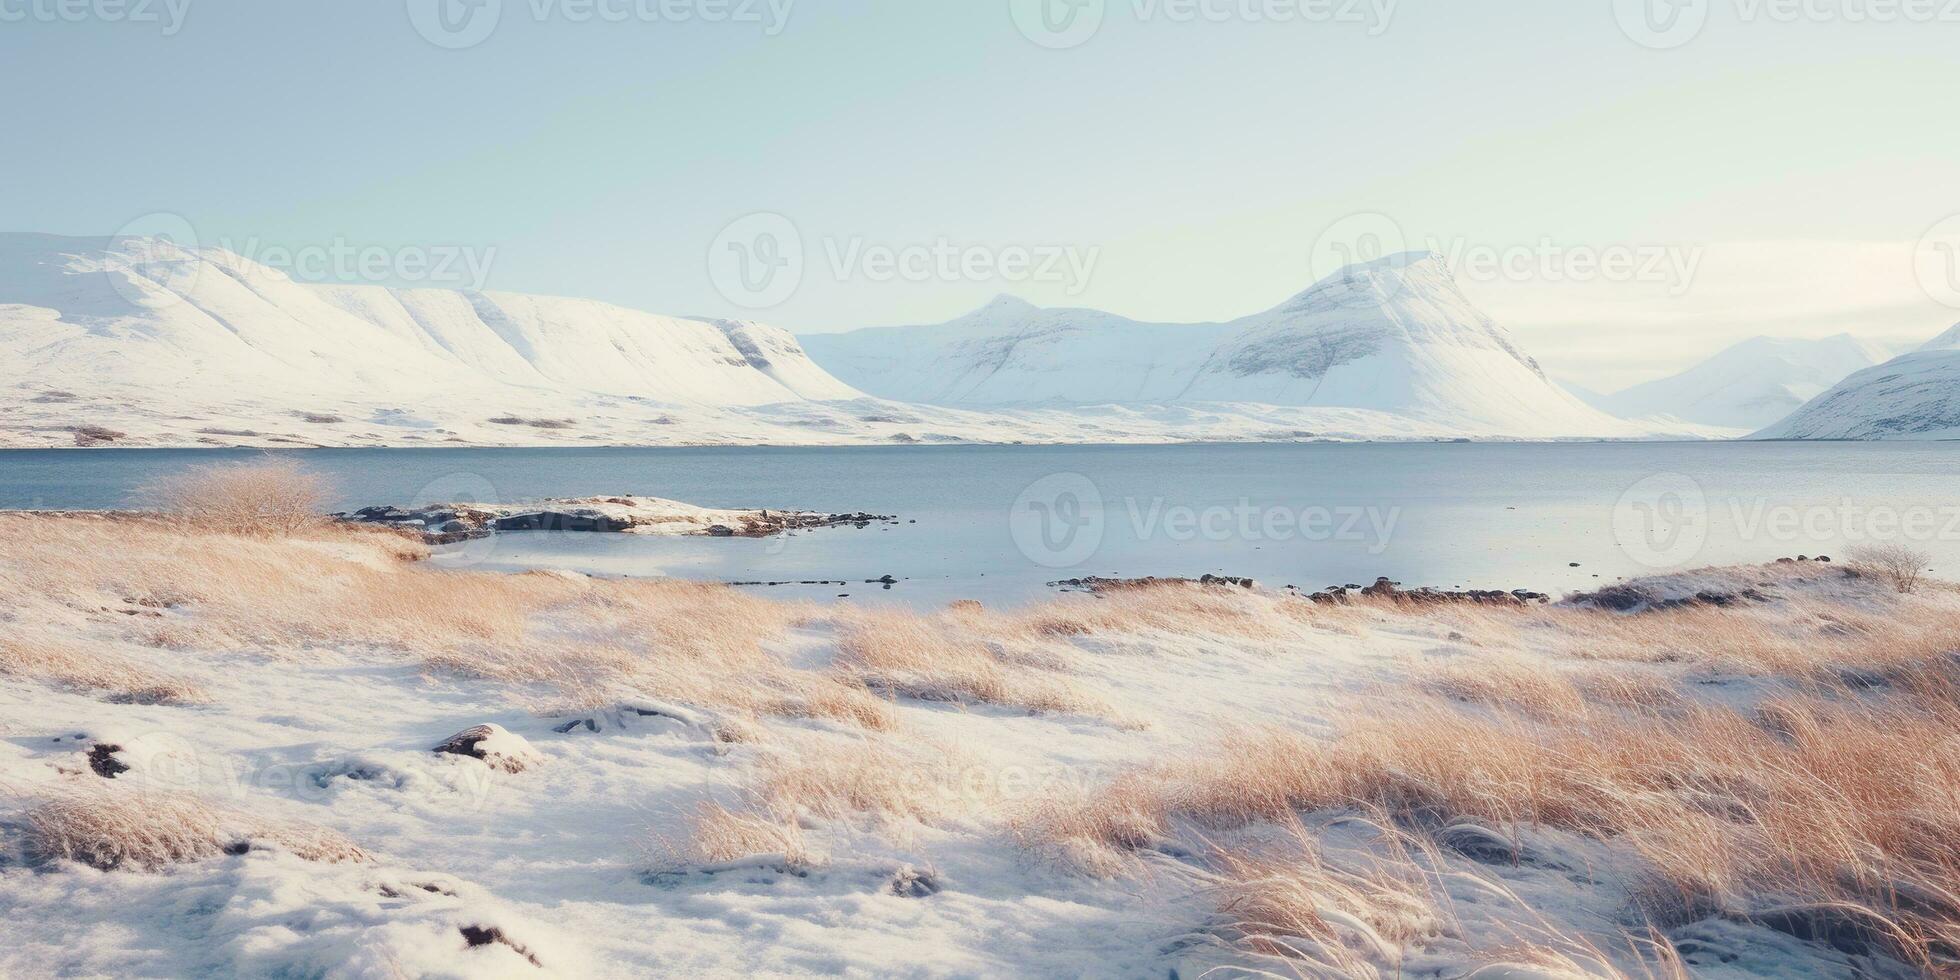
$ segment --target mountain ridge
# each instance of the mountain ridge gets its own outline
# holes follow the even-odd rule
[[[1482,412],[1490,392],[1551,390],[1536,365],[1447,283],[1447,270],[1401,259],[1345,270],[1261,316],[1218,325],[1141,325],[1097,311],[1051,311],[1001,296],[941,331],[890,331],[880,342],[898,352],[947,341],[973,370],[940,381],[952,406],[876,396],[827,370],[795,335],[758,321],[661,315],[584,299],[505,292],[305,283],[221,249],[194,249],[159,241],[0,233],[0,359],[14,370],[0,378],[0,445],[658,445],[1021,442],[1053,443],[1476,438],[1637,438],[1694,432],[1626,424],[1581,406],[1564,391]],[[1120,366],[1087,379],[1068,371],[1084,345],[1120,328],[1122,344],[1094,352]],[[1007,393],[1002,382],[1026,383],[1011,405],[986,403]],[[1380,390],[1404,400],[1362,397]]]
[[[1824,440],[1909,440],[1930,441],[1960,439],[1960,325],[1956,325],[1924,346],[1850,375],[1782,420],[1753,434],[1754,439]]]
[[[1347,267],[1264,311],[1229,321],[1176,324],[1138,321],[1100,310],[1048,308],[1000,298],[945,323],[803,336],[812,359],[848,384],[879,396],[930,404],[971,408],[1035,404],[1236,403],[1390,411],[1435,420],[1455,415],[1536,434],[1612,431],[1615,422],[1550,382],[1535,359],[1459,291],[1445,262],[1434,253],[1410,252]]]
[[[1671,417],[1698,424],[1753,431],[1777,422],[1848,375],[1891,358],[1889,352],[1846,333],[1817,339],[1758,336],[1738,342],[1677,373],[1598,397],[1594,404],[1622,418]]]

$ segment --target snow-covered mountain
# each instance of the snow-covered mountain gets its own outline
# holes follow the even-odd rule
[[[1536,436],[1599,435],[1626,431],[1627,426],[1591,408],[1552,382],[1503,330],[1464,298],[1440,256],[1412,252],[1346,268],[1272,310],[1227,323],[1187,324],[1141,323],[1101,311],[1040,308],[1004,297],[964,317],[939,325],[869,329],[801,338],[815,361],[851,385],[883,397],[946,406],[1253,403],[1271,406],[1349,408]]]
[[[1960,439],[1960,324],[1919,349],[1851,375],[1786,418],[1758,432],[1754,438],[1771,439],[1926,440]]]
[[[1678,374],[1636,385],[1592,402],[1600,408],[1624,418],[1670,417],[1700,424],[1754,431],[1784,418],[1795,409],[1853,373],[1888,360],[1891,353],[1847,334],[1816,340],[1762,337],[1743,341]]]
[[[762,324],[659,316],[598,302],[510,293],[304,284],[219,248],[185,248],[167,241],[0,234],[0,389],[0,445],[107,442],[127,444],[386,444],[428,442],[500,443],[545,441],[716,442],[792,441],[803,425],[848,429],[852,409],[810,409],[873,402],[816,367],[789,333]]]
[[[1055,443],[1225,440],[1642,437],[1660,433],[1591,411],[1545,381],[1537,367],[1457,293],[1438,263],[1417,259],[1382,262],[1334,277],[1272,312],[1224,326],[1141,325],[1106,314],[1040,310],[1006,300],[946,326],[825,338],[825,345],[863,344],[876,354],[834,359],[873,382],[880,399],[826,371],[790,333],[754,322],[654,315],[594,301],[510,293],[307,284],[218,248],[183,248],[167,242],[0,233],[0,446],[111,445],[262,445],[809,444],[1007,441]]]

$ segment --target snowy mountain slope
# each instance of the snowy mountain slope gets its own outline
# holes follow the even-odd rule
[[[1886,361],[1891,355],[1879,347],[1846,334],[1816,340],[1758,337],[1743,341],[1678,374],[1636,385],[1600,399],[1598,406],[1623,418],[1671,417],[1702,424],[1754,431],[1777,421],[1854,372]]]
[[[1757,439],[1926,440],[1960,439],[1960,324],[1916,351],[1851,375],[1786,418],[1756,433]]]
[[[1047,403],[1245,403],[1297,407],[1334,407],[1386,412],[1438,422],[1449,420],[1536,436],[1623,434],[1629,427],[1584,404],[1551,382],[1502,330],[1461,295],[1441,258],[1427,253],[1408,253],[1345,269],[1274,309],[1225,324],[1145,324],[1096,310],[1045,310],[1005,297],[948,324],[805,336],[812,358],[846,382],[881,396],[943,405],[996,406]]]
[[[513,294],[302,285],[281,273],[214,248],[193,252],[149,243],[7,235],[0,247],[5,301],[58,311],[62,325],[30,349],[9,349],[26,372],[83,386],[211,380],[262,391],[331,394],[449,390],[487,395],[509,386],[644,397],[670,403],[750,406],[797,400],[804,397],[752,362],[733,336],[749,336],[739,328],[648,314],[590,301]],[[826,395],[853,398],[857,393],[832,384]],[[775,352],[785,362],[797,351],[793,344]],[[125,363],[139,350],[141,365]]]
[[[509,293],[305,284],[219,249],[184,249],[167,243],[0,233],[0,446],[135,445],[251,445],[255,446],[815,444],[1006,441],[1049,443],[1650,436],[1670,430],[1573,415],[1569,397],[1550,398],[1530,362],[1506,353],[1500,334],[1433,337],[1438,304],[1409,295],[1374,313],[1352,284],[1236,325],[1136,327],[1118,317],[1000,303],[939,329],[876,332],[881,387],[928,406],[871,397],[819,366],[790,333],[758,323],[660,316],[593,301]],[[1309,397],[1312,342],[1373,344],[1371,357],[1342,363],[1322,380],[1349,400]],[[1419,281],[1398,273],[1370,288],[1396,290]],[[1372,384],[1397,395],[1371,404],[1363,396]],[[940,361],[946,343],[958,348],[954,371]]]
[[[1939,336],[1916,349],[1922,352],[1931,351],[1960,349],[1960,324],[1956,324]]]

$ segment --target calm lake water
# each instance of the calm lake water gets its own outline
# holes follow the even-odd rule
[[[318,450],[292,454],[333,481],[337,507],[636,493],[716,506],[886,513],[906,523],[819,531],[766,540],[650,538],[624,535],[516,534],[458,547],[440,559],[449,566],[499,569],[549,567],[619,575],[669,575],[721,581],[845,580],[851,584],[767,589],[784,596],[933,605],[961,597],[1015,602],[1048,593],[1051,580],[1087,575],[1249,575],[1267,584],[1313,589],[1387,576],[1412,586],[1526,588],[1555,593],[1667,568],[1831,553],[1867,540],[1908,541],[1933,555],[1935,568],[1960,575],[1960,444],[1744,443],[1589,444],[1351,444],[1112,447],[958,447],[455,450]],[[129,506],[146,480],[200,462],[254,458],[254,452],[187,450],[0,451],[0,508],[105,508]],[[901,580],[890,590],[864,582],[887,574]]]

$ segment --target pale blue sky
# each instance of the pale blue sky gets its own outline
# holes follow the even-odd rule
[[[802,331],[948,319],[1005,290],[1048,305],[1092,305],[1151,320],[1224,319],[1273,305],[1316,278],[1315,242],[1351,213],[1387,214],[1410,247],[1694,250],[1718,243],[1761,243],[1708,259],[1684,290],[1643,283],[1551,284],[1539,273],[1472,276],[1465,287],[1561,375],[1610,389],[1755,332],[1818,334],[1850,329],[1881,340],[1933,335],[1960,315],[1914,288],[1909,245],[1960,208],[1960,23],[1782,23],[1748,0],[1709,0],[1706,28],[1673,50],[1645,48],[1620,29],[1612,0],[1401,0],[1385,24],[1245,21],[1240,0],[1210,0],[1223,21],[1177,19],[1150,0],[1108,0],[1101,29],[1080,46],[1051,51],[1018,31],[1007,0],[797,0],[774,37],[761,22],[582,21],[550,0],[505,0],[494,31],[473,47],[447,51],[417,33],[404,0],[191,0],[183,23],[61,19],[46,0],[0,0],[0,83],[6,91],[0,206],[6,229],[105,235],[152,211],[184,215],[204,243],[494,249],[489,287],[593,297],[664,312],[751,316]],[[1088,282],[876,281],[853,269],[840,281],[828,255],[864,245],[1063,246],[1096,256]],[[711,280],[707,252],[728,222],[757,210],[789,217],[806,243],[802,284],[781,304],[745,311]],[[1813,9],[1865,11],[1874,0],[1813,1]]]

